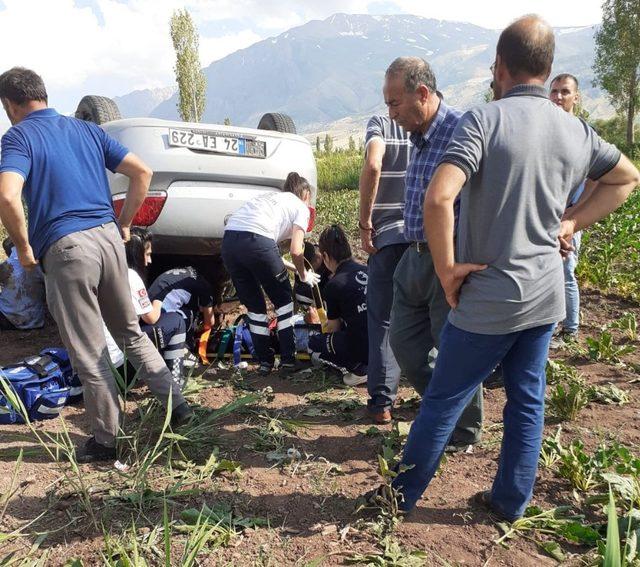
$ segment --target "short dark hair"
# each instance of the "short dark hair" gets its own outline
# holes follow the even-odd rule
[[[0,75],[0,97],[20,105],[30,101],[35,101],[48,102],[48,97],[44,83],[41,77],[33,71],[22,67],[14,67]]]
[[[137,272],[144,281],[146,281],[146,275],[147,271],[144,259],[147,246],[151,244],[152,240],[152,236],[146,228],[140,227],[132,227],[130,230],[130,238],[125,245],[126,258],[128,267]]]
[[[524,74],[533,77],[541,77],[548,78],[553,63],[555,47],[555,40],[552,28],[537,15],[526,15],[516,20],[501,32],[497,45],[496,52],[504,62],[509,72],[513,76]]]
[[[283,191],[286,192],[290,192],[297,196],[298,198],[303,199],[306,192],[311,192],[311,186],[307,180],[296,172],[290,172],[287,177],[284,184]]]
[[[311,264],[312,264],[315,259],[316,255],[317,245],[309,241],[305,241],[303,255],[305,259]]]
[[[386,71],[385,76],[403,76],[406,92],[414,92],[420,85],[424,84],[431,92],[436,93],[437,88],[435,75],[431,67],[423,58],[411,56],[413,57],[398,57],[390,64]]]
[[[569,73],[561,73],[556,76],[551,80],[550,85],[551,85],[557,81],[561,81],[569,79],[574,81],[576,88],[577,91],[579,87],[579,83],[577,78],[573,75]]]
[[[338,224],[333,224],[323,230],[319,238],[319,249],[321,253],[325,253],[333,260],[339,263],[352,257],[352,253],[351,248],[344,230]]]
[[[14,247],[14,243],[10,237],[8,237],[3,240],[2,245],[4,251],[7,257],[11,255],[12,249]]]

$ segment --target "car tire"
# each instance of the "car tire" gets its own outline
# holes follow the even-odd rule
[[[285,133],[297,134],[297,132],[295,124],[291,117],[285,114],[279,113],[266,113],[261,118],[258,125],[258,129],[274,131]]]
[[[82,120],[92,122],[99,125],[110,121],[123,119],[116,103],[111,99],[107,97],[92,95],[87,95],[82,98],[75,113],[75,117]]]

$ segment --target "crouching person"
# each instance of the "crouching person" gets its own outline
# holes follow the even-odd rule
[[[149,337],[160,353],[171,373],[175,382],[183,389],[185,384],[185,378],[183,364],[185,352],[186,328],[185,318],[178,312],[168,312],[163,310],[161,301],[150,301],[145,284],[146,270],[151,261],[152,247],[151,234],[145,228],[135,227],[131,229],[130,239],[125,245],[126,256],[128,268],[128,281],[131,293],[131,297],[136,314],[140,317],[141,330]],[[105,326],[105,334],[111,361],[125,381],[131,382],[135,374],[135,370],[126,360],[125,356]]]
[[[131,299],[123,239],[128,240],[130,223],[148,191],[152,173],[144,163],[95,124],[60,115],[47,105],[47,93],[42,79],[35,72],[22,68],[14,68],[0,75],[0,99],[12,126],[3,136],[0,166],[0,217],[15,245],[21,265],[29,271],[40,264],[45,275],[47,301],[73,365],[84,387],[84,401],[93,436],[75,454],[83,462],[115,459],[120,410],[117,386],[110,367],[102,319],[118,344],[123,344],[130,360],[154,395],[165,405],[171,400],[173,425],[186,422],[193,415],[164,361],[147,336],[141,331]],[[114,213],[105,168],[129,178],[130,184],[118,225]],[[22,201],[23,194],[29,210],[28,233]]]
[[[351,386],[367,383],[368,345],[366,293],[368,280],[367,267],[353,260],[351,248],[343,229],[337,225],[331,225],[322,232],[319,241],[319,247],[324,263],[333,276],[324,287],[323,293],[327,306],[327,323],[323,333],[309,337],[309,349],[312,353],[312,357],[350,371],[343,376],[344,383]]]

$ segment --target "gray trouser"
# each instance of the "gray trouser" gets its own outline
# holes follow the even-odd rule
[[[449,308],[443,291],[434,269],[432,258],[426,244],[422,244],[419,253],[414,243],[405,252],[396,269],[394,276],[393,304],[391,314],[390,343],[403,375],[407,378],[417,392],[422,395],[431,377],[433,369],[429,359],[429,353],[434,347],[438,348],[441,330],[448,316]],[[453,442],[470,443],[478,441],[481,435],[483,410],[482,401],[482,387],[480,386],[459,420],[452,437]]]
[[[96,442],[114,447],[119,427],[120,408],[116,383],[109,362],[107,346],[102,324],[103,320],[115,340],[154,395],[166,406],[170,390],[174,408],[184,402],[179,386],[173,381],[170,372],[159,353],[147,336],[141,332],[131,297],[124,246],[118,229],[114,222],[71,234],[56,241],[46,252],[42,262],[45,275],[47,302],[71,359],[72,364],[84,387],[85,406]]]
[[[369,256],[368,267],[367,301],[368,335],[369,346],[368,351],[368,389],[369,397],[368,406],[375,411],[379,411],[390,408],[394,403],[397,393],[400,376],[400,369],[389,343],[389,336],[390,316],[393,299],[393,275],[397,265],[407,248],[407,244],[392,244],[379,249],[376,253]]]

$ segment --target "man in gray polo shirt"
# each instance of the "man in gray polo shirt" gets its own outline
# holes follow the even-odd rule
[[[478,494],[476,499],[508,522],[522,516],[533,492],[544,421],[545,366],[553,328],[565,315],[563,269],[559,248],[569,248],[573,233],[601,219],[622,204],[640,180],[640,173],[616,148],[600,139],[587,124],[552,104],[544,87],[553,63],[554,38],[552,29],[536,16],[524,16],[505,29],[499,38],[493,72],[495,101],[473,109],[462,117],[426,193],[424,211],[425,228],[437,275],[452,309],[443,329],[436,366],[406,444],[401,464],[411,468],[395,477],[393,484],[403,498],[401,509],[412,510],[433,476],[447,441],[459,416],[479,385],[498,364],[502,363],[507,401],[504,411],[504,435],[497,474],[491,491]],[[591,197],[562,218],[570,191],[586,177],[600,181]],[[453,236],[455,198],[462,191],[456,255]]]
[[[388,423],[391,419],[391,408],[396,398],[400,374],[400,369],[389,344],[389,321],[393,297],[393,277],[397,264],[408,246],[404,236],[404,221],[403,217],[405,184],[404,179],[410,153],[409,135],[394,121],[385,116],[373,115],[368,122],[365,139],[365,156],[359,184],[360,192],[360,214],[359,225],[362,248],[369,253],[367,294],[368,340],[369,349],[367,381],[369,397],[368,412],[374,422],[380,424]]]

